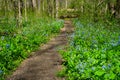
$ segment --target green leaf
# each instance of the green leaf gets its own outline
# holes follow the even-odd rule
[[[109,76],[110,79],[115,79],[115,75],[112,71],[110,74],[110,78]]]
[[[95,75],[100,76],[102,76],[105,72],[101,70],[99,70],[95,72]]]

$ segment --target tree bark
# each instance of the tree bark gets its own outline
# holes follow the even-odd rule
[[[52,17],[55,18],[55,0],[53,0],[52,6],[53,4],[52,9]]]
[[[56,18],[58,18],[58,14],[59,4],[59,0],[56,0]]]
[[[36,0],[32,0],[33,6],[33,8],[37,9],[36,8]]]
[[[21,3],[22,5],[21,0],[19,0],[18,3],[18,20],[19,24],[18,22],[20,28],[21,25],[22,23],[22,12]]]
[[[25,21],[27,21],[27,1],[25,0],[24,7],[25,5],[24,9],[25,13]]]
[[[111,19],[113,17],[115,17],[115,4],[110,2],[109,0],[108,2],[108,9],[111,16],[110,15]]]
[[[66,10],[68,7],[68,0],[66,0],[65,5]]]
[[[19,14],[18,9],[18,2],[13,0],[12,0],[13,4],[14,15],[16,22],[16,26],[20,25],[19,24],[18,17],[18,12]]]
[[[119,18],[120,18],[120,0],[117,0],[116,3],[116,17]]]
[[[43,0],[43,5],[41,6],[43,6],[42,10],[45,11],[45,2]]]
[[[41,5],[41,0],[37,0],[38,11],[42,10],[41,9],[40,7]]]
[[[31,0],[32,10],[35,11],[36,11],[36,6],[37,8],[36,4],[36,0]]]

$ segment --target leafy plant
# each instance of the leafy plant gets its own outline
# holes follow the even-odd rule
[[[6,75],[11,73],[11,71],[15,70],[18,65],[19,65],[21,61],[29,56],[31,52],[37,49],[38,49],[38,48],[41,44],[45,43],[49,40],[51,35],[55,35],[55,34],[59,33],[60,29],[63,25],[64,20],[59,20],[57,21],[52,19],[46,18],[36,18],[32,20],[27,22],[27,23],[22,22],[24,26],[20,28],[14,27],[14,24],[13,27],[10,27],[4,28],[4,32],[6,30],[9,32],[6,35],[0,35],[0,80],[4,80],[6,76]],[[0,29],[3,29],[1,26]],[[11,34],[9,31],[11,30]],[[12,23],[11,24],[12,26]]]
[[[63,58],[67,61],[63,64],[66,66],[66,72],[65,74],[68,78],[68,80],[119,80],[120,78],[120,58],[120,43],[119,45],[120,39],[120,29],[117,25],[117,23],[115,24],[109,25],[105,23],[101,22],[94,23],[83,19],[82,20],[76,19],[73,22],[76,27],[75,31],[70,37],[69,47],[66,52],[62,52]]]

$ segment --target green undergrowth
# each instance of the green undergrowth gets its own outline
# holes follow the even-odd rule
[[[1,31],[0,40],[0,80],[4,80],[6,76],[7,75],[11,73],[12,71],[16,69],[16,68],[20,63],[22,61],[28,57],[32,51],[34,51],[38,49],[40,45],[47,42],[50,38],[50,36],[54,35],[60,32],[60,28],[63,27],[64,21],[62,20],[56,20],[58,21],[48,18],[32,18],[27,21],[28,22],[23,22],[22,27],[16,27],[15,23],[14,22],[10,24],[10,23],[5,24],[5,25],[1,23],[0,26],[0,33]]]
[[[109,23],[105,23],[102,21],[94,23],[96,22],[93,22],[89,21],[86,19],[81,19],[83,20],[78,19],[74,19],[73,22],[75,26],[75,31],[70,37],[69,46],[66,51],[61,51],[61,53],[63,57],[65,60],[64,64],[65,68],[62,72],[59,73],[60,76],[66,76],[68,80],[120,80],[120,28],[116,21],[110,21]]]

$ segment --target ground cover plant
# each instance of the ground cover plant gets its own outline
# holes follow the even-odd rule
[[[25,22],[23,22],[22,27],[16,27],[14,23],[8,24],[7,26],[3,27],[4,25],[1,24],[0,26],[0,30],[2,30],[1,34],[0,35],[0,80],[4,80],[4,78],[5,78],[7,74],[12,73],[10,72],[16,69],[16,68],[20,63],[23,59],[27,58],[30,54],[30,52],[31,52],[35,50],[39,48],[38,47],[42,44],[47,42],[54,33],[54,35],[58,33],[59,33],[61,27],[63,27],[63,25],[64,21],[62,20],[57,20],[57,21],[53,19],[47,18],[35,18],[34,20],[34,17],[31,21],[29,18],[29,21]]]
[[[58,33],[60,29],[63,25],[63,21],[57,19],[59,18],[68,20],[68,18],[81,18],[79,19],[74,19],[73,22],[75,27],[75,31],[70,37],[70,41],[68,47],[66,51],[61,51],[62,55],[65,60],[65,63],[63,60],[65,66],[64,71],[59,74],[61,74],[67,76],[67,79],[72,80],[119,80],[120,78],[120,26],[120,0],[0,0],[0,80],[2,80],[13,71],[14,71],[21,61],[29,56],[32,51],[37,50],[37,49],[40,45],[41,44],[45,43],[49,40],[52,35]],[[69,26],[73,26],[67,22],[65,22],[65,26]],[[42,74],[46,75],[43,70],[41,74]],[[61,30],[65,31],[63,30],[68,30],[65,28]],[[51,74],[51,71],[48,72]],[[68,31],[68,35],[69,35],[69,31]],[[56,62],[60,62],[62,61],[58,61]],[[40,70],[39,68],[38,73]],[[28,79],[32,77],[27,78]],[[44,59],[43,62],[44,64]],[[45,77],[47,76],[42,76]]]
[[[118,24],[114,21],[107,23],[102,22],[104,21],[96,22],[92,22],[87,19],[74,19],[73,22],[75,26],[75,32],[70,36],[70,40],[69,45],[67,49],[67,51],[61,51],[61,55],[62,53],[64,60],[65,58],[65,64],[64,62],[65,67],[64,71],[61,72],[62,75],[67,76],[67,79],[70,80],[119,80],[120,78],[120,28]]]

